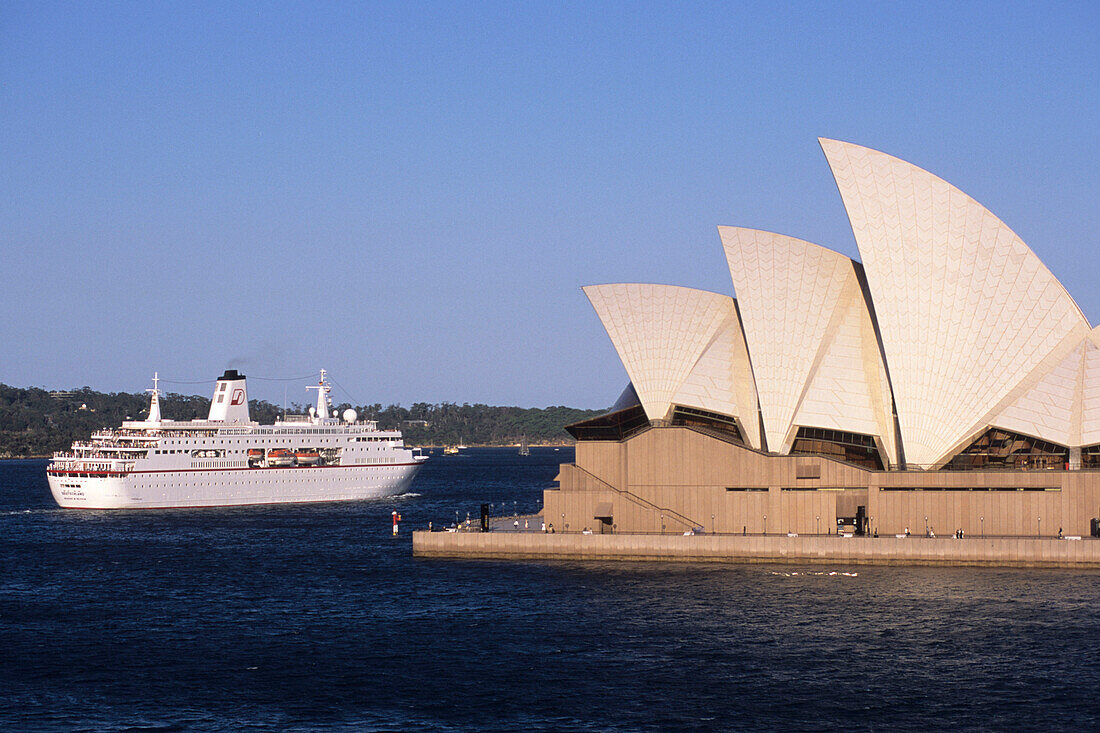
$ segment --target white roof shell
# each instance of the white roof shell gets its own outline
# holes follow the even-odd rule
[[[1047,357],[1036,372],[1017,386],[999,409],[985,423],[1067,446],[1084,446],[1100,444],[1100,329],[1089,331],[1081,329],[1084,333],[1076,332]]]
[[[875,150],[834,140],[819,140],[838,185],[863,260],[862,265],[817,245],[782,235],[735,227],[719,227],[738,301],[719,294],[666,285],[627,284],[590,286],[584,289],[607,330],[650,419],[664,419],[674,403],[737,416],[750,446],[787,453],[799,426],[830,428],[878,436],[891,462],[903,455],[910,466],[940,467],[992,425],[1069,447],[1100,445],[1100,327],[1092,329],[1071,296],[1029,248],[1003,222],[963,192],[927,171]],[[895,435],[891,392],[901,433]]]
[[[733,299],[725,295],[675,286],[648,284],[608,284],[588,286],[583,289],[608,333],[650,420],[665,419],[673,402],[737,417],[744,430],[746,440],[753,448],[760,446],[755,394],[745,346]]]
[[[863,261],[890,371],[906,461],[921,465],[943,465],[985,423],[998,417],[1003,402],[1027,380],[1041,378],[1044,364],[1055,350],[1064,349],[1089,325],[1074,301],[1041,261],[1002,221],[960,190],[924,170],[886,154],[848,143],[825,139],[820,141],[843,199]],[[1018,410],[1006,418],[1020,426]]]
[[[752,363],[769,450],[781,453],[789,452],[799,426],[829,428],[878,436],[883,442],[890,462],[896,462],[889,384],[871,318],[853,261],[837,252],[788,236],[745,228],[719,227],[741,314]]]

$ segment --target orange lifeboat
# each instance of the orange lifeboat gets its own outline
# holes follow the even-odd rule
[[[291,466],[294,462],[294,455],[290,450],[283,448],[275,448],[268,451],[267,456],[267,462],[269,466]]]
[[[320,453],[315,449],[310,449],[308,448],[295,451],[295,457],[298,465],[305,466],[312,466],[317,465],[320,461]]]

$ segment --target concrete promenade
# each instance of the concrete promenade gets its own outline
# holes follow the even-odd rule
[[[418,557],[512,560],[612,560],[751,563],[797,563],[1029,567],[1100,569],[1100,541],[1094,539],[1064,540],[1041,538],[926,538],[807,536],[776,536],[633,534],[584,535],[579,533],[505,532],[413,532],[413,554]]]

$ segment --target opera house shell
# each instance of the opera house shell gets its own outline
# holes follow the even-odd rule
[[[1100,434],[1100,338],[1066,289],[1008,226],[960,189],[909,163],[863,146],[821,138],[858,246],[860,261],[794,237],[740,227],[718,227],[736,297],[682,287],[650,284],[609,284],[584,287],[625,368],[631,383],[609,414],[568,427],[577,441],[577,462],[562,466],[559,489],[546,492],[547,514],[565,525],[611,531],[681,531],[687,526],[708,531],[749,533],[775,531],[811,533],[980,532],[1011,536],[1094,532],[1100,502]]]

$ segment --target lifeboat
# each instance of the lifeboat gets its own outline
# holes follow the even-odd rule
[[[320,453],[315,449],[300,449],[295,451],[294,455],[298,465],[305,466],[310,466],[317,465],[320,461]]]
[[[294,462],[294,455],[290,450],[282,448],[275,448],[268,451],[267,456],[267,462],[269,466],[291,466]]]
[[[249,461],[258,461],[263,460],[264,456],[264,450],[257,448],[252,448],[247,450],[247,457]]]

